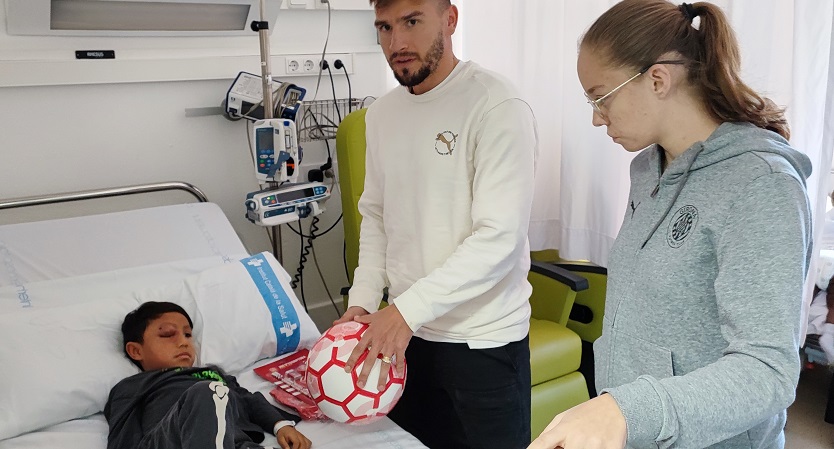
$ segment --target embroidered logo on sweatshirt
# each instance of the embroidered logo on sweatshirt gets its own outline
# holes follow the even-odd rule
[[[435,149],[438,154],[443,155],[447,155],[451,156],[456,148],[457,141],[458,135],[450,131],[443,131],[445,132],[438,133],[435,140]]]
[[[698,222],[698,210],[693,206],[689,205],[681,208],[675,213],[669,224],[667,234],[667,243],[673,248],[678,248],[682,246],[685,241],[692,233]]]

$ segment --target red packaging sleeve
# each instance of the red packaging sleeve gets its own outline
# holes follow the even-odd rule
[[[322,420],[326,418],[310,395],[306,385],[306,376],[307,358],[309,353],[308,349],[303,349],[278,359],[271,363],[254,369],[255,373],[259,376],[276,386],[269,394],[279,403],[289,407],[296,411],[303,420]]]

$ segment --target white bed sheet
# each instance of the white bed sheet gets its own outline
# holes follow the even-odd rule
[[[417,439],[386,418],[365,426],[343,424],[332,422],[302,422],[296,427],[312,441],[314,449],[347,449],[351,448],[372,449],[421,449],[426,448]],[[74,449],[106,449],[108,426],[102,414],[97,414],[87,418],[67,422],[38,431],[22,435],[18,437],[0,441],[0,449],[44,449],[51,448]],[[261,379],[251,369],[255,367],[268,363],[276,359],[259,362],[238,374],[237,378],[241,385],[253,392],[260,392],[275,405],[274,400],[268,393],[272,387],[270,383]],[[278,447],[274,437],[268,436],[262,445],[267,447],[271,445]]]
[[[347,449],[351,448],[372,449],[421,449],[426,448],[420,441],[387,418],[384,418],[368,425],[350,425],[332,422],[313,422],[303,421],[296,427],[312,441],[314,449]],[[262,393],[273,405],[277,405],[276,401],[269,395],[269,391],[273,388],[272,384],[262,379],[254,373],[253,369],[247,369],[236,376],[240,384],[251,391]],[[274,437],[268,437],[262,445],[279,447]],[[257,362],[252,368],[270,363],[275,358],[265,361]]]
[[[312,423],[302,422],[297,428],[313,442],[313,449],[348,449],[352,448],[371,449],[424,449],[425,447],[415,438],[401,429],[387,418],[367,426],[346,428],[345,424],[327,423]],[[72,421],[0,442],[0,449],[106,449],[108,427],[103,415],[98,414],[88,418]],[[274,437],[270,437],[262,443],[266,447],[270,446],[279,447]]]
[[[0,226],[0,286],[20,287],[32,282],[75,276],[186,259],[209,257],[227,257],[248,253],[220,208],[214,203],[189,203],[88,216]]]

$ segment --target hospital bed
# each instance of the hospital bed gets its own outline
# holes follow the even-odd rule
[[[180,282],[188,277],[238,261],[250,255],[217,205],[207,202],[201,191],[186,183],[165,183],[14,200],[0,201],[0,215],[16,214],[13,208],[115,196],[121,206],[132,195],[175,189],[190,192],[199,202],[152,207],[102,214],[5,225],[0,226],[0,319],[8,323],[11,316],[25,319],[30,314],[90,308],[102,306],[92,298],[116,298],[156,286]],[[424,447],[420,442],[386,418],[366,426],[351,426],[330,422],[301,422],[297,428],[310,438],[317,449],[329,449],[359,447],[369,449],[399,448],[404,449]],[[57,447],[68,449],[102,449],[106,447],[108,428],[102,413],[93,413],[0,440],[0,449],[19,449]],[[261,392],[271,401],[271,384],[259,379],[251,369],[275,360],[266,358],[234,373],[245,388]],[[2,357],[34,351],[27,341],[0,341],[0,345],[16,344],[14,351],[0,351],[0,373],[14,376],[15,365]],[[59,363],[56,367],[43,366],[44,370],[54,370],[56,382],[66,382]],[[276,445],[274,437],[268,437],[263,446]],[[61,401],[56,399],[54,407],[60,407]],[[4,406],[0,398],[0,415]]]

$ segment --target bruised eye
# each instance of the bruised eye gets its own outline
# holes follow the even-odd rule
[[[178,330],[176,326],[167,323],[163,324],[159,327],[159,333],[158,335],[162,338],[168,338],[172,337],[176,334]]]

